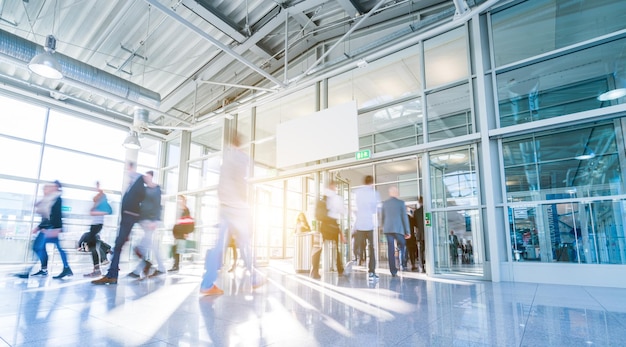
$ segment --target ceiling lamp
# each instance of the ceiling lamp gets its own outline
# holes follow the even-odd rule
[[[138,138],[138,135],[136,131],[130,131],[129,135],[126,138],[123,143],[123,146],[128,149],[141,149],[141,144]]]
[[[609,101],[621,98],[625,96],[626,96],[626,88],[620,88],[612,90],[611,90],[601,94],[596,98],[600,101]]]
[[[57,59],[53,56],[56,46],[56,40],[53,35],[48,35],[46,38],[46,42],[44,48],[45,52],[39,54],[32,58],[32,59],[28,65],[29,70],[40,76],[51,79],[59,79],[63,78],[61,66]]]

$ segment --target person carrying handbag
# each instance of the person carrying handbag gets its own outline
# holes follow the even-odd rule
[[[47,276],[48,254],[45,246],[49,243],[54,244],[59,252],[63,263],[63,270],[59,275],[52,277],[55,279],[61,279],[67,276],[72,276],[73,273],[69,266],[66,253],[60,246],[59,239],[59,235],[62,231],[63,226],[62,221],[62,213],[61,184],[58,180],[52,183],[44,185],[43,189],[44,195],[42,199],[36,203],[35,210],[42,218],[40,224],[33,229],[33,234],[38,233],[33,244],[33,249],[40,259],[41,265],[41,270],[29,276]]]
[[[179,271],[180,267],[181,254],[185,252],[187,235],[194,231],[195,227],[195,221],[191,216],[189,208],[187,206],[186,197],[182,195],[178,195],[179,217],[173,228],[174,244],[172,247],[172,254],[174,261],[172,268],[167,271],[170,272],[174,272]]]
[[[101,240],[99,234],[103,227],[104,219],[104,215],[109,215],[113,212],[106,195],[100,187],[100,183],[96,181],[96,187],[97,193],[93,199],[94,203],[90,211],[90,215],[92,216],[92,223],[90,226],[90,230],[81,236],[81,240],[79,240],[79,250],[92,253],[93,271],[82,276],[86,277],[91,277],[98,276],[102,274],[100,267],[101,265],[106,265],[108,262],[106,255],[111,253],[111,246]]]

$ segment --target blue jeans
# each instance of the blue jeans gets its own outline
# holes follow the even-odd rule
[[[135,216],[122,212],[122,215],[119,227],[118,234],[116,238],[114,247],[113,252],[113,257],[106,277],[111,278],[117,278],[119,273],[119,263],[120,259],[121,251],[124,245],[129,239],[134,224],[138,222],[139,218],[138,216]]]
[[[217,279],[219,269],[222,267],[224,254],[228,243],[233,235],[241,254],[241,258],[244,262],[245,266],[251,275],[253,286],[258,283],[256,274],[253,266],[252,245],[251,247],[252,231],[250,222],[249,209],[236,208],[230,206],[220,205],[220,221],[217,241],[214,248],[207,250],[205,257],[205,270],[200,289],[205,290],[211,288]]]
[[[387,245],[388,249],[387,253],[390,271],[393,276],[399,271],[396,265],[395,248],[395,242],[399,250],[399,259],[403,260],[405,256],[405,249],[406,243],[403,234],[395,233],[385,233],[387,241]]]
[[[60,246],[59,240],[58,236],[54,237],[46,237],[44,229],[37,236],[34,242],[33,247],[34,252],[37,254],[40,260],[42,269],[46,269],[48,264],[48,254],[46,248],[46,244],[50,243],[54,244],[59,252],[63,263],[64,268],[69,267],[66,254]]]

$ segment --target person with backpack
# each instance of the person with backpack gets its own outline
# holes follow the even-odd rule
[[[341,232],[338,222],[339,219],[345,212],[343,200],[336,192],[336,181],[330,181],[323,197],[316,205],[316,216],[323,241],[329,240],[333,242],[333,246],[336,250],[337,271],[341,277],[344,271],[339,244],[339,238],[343,243],[346,240]],[[322,250],[321,245],[316,245],[313,250],[312,257],[312,266],[310,276],[315,279],[321,278],[319,271],[320,259]]]

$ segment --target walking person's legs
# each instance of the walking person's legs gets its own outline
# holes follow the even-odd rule
[[[113,257],[111,261],[111,264],[106,275],[100,279],[92,281],[93,284],[117,284],[117,280],[119,273],[119,264],[121,252],[124,245],[128,240],[133,227],[137,220],[137,218],[131,215],[125,215],[123,214],[121,219],[117,237],[116,236],[115,245],[113,251]]]
[[[374,248],[374,243],[373,232],[366,232],[365,235],[366,241],[367,239],[367,244],[369,256],[368,265],[368,272],[371,274],[375,274],[376,260],[376,258]]]
[[[341,243],[337,240],[333,240],[333,245],[336,249],[336,263],[337,271],[340,276],[343,275],[344,270],[343,263],[341,248]]]
[[[216,286],[215,282],[218,276],[218,272],[222,265],[224,252],[226,247],[226,241],[229,236],[229,222],[225,217],[220,208],[220,222],[218,235],[218,239],[213,249],[208,249],[205,256],[204,272],[200,288],[200,293],[206,295],[219,295],[223,294],[223,290]]]
[[[393,234],[387,233],[389,234],[385,234],[387,242],[387,252],[388,264],[391,275],[395,277],[397,273],[398,270],[396,266],[395,251],[395,235]]]
[[[227,207],[229,208],[223,208],[225,217],[228,221],[229,233],[227,240],[234,236],[239,250],[240,256],[246,268],[250,274],[251,278],[252,287],[256,288],[262,285],[264,281],[260,276],[256,269],[255,259],[253,254],[252,239],[253,238],[250,214],[250,209],[234,208]]]
[[[144,232],[143,236],[138,245],[135,247],[134,252],[139,258],[140,260],[135,268],[130,275],[140,276],[143,274],[148,277],[149,271],[152,265],[149,260],[149,253],[152,246],[154,230],[154,222],[149,220],[141,220],[140,224]]]
[[[153,232],[153,237],[151,247],[151,254],[155,261],[156,260],[157,267],[156,272],[152,275],[157,275],[164,274],[166,271],[165,262],[162,255],[160,246],[161,236],[157,231]]]
[[[406,269],[406,240],[402,234],[394,234],[396,239],[397,246],[399,251],[399,257],[403,263],[401,263],[402,269],[404,272]]]
[[[56,236],[46,240],[47,243],[51,243],[55,245],[59,253],[62,260],[63,266],[64,266],[62,271],[59,275],[52,277],[56,279],[61,279],[67,276],[72,276],[73,274],[69,266],[66,253],[60,245],[60,241],[59,240],[58,235]]]
[[[38,257],[41,263],[41,267],[39,271],[32,275],[39,276],[47,276],[48,274],[47,270],[48,256],[46,249],[46,240],[44,232],[40,231],[38,235],[37,235],[33,244],[33,250]]]

